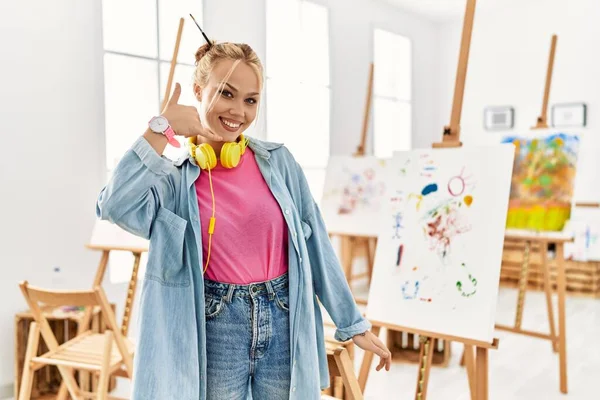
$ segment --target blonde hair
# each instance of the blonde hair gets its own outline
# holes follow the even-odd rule
[[[254,51],[249,45],[245,44],[225,42],[217,44],[214,41],[211,47],[207,44],[200,47],[195,54],[196,62],[195,61],[196,69],[194,73],[194,82],[201,87],[205,87],[208,81],[209,76],[212,70],[218,61],[225,59],[241,62],[244,62],[254,70],[259,80],[260,89],[262,89],[263,81],[263,67],[260,60]]]
[[[206,87],[210,74],[216,63],[222,60],[227,59],[234,61],[234,64],[220,84],[218,89],[221,90],[239,63],[244,61],[256,74],[259,81],[259,91],[262,91],[263,81],[263,67],[261,62],[254,50],[248,44],[226,42],[217,44],[213,40],[211,45],[206,44],[200,47],[196,52],[195,57],[196,61],[195,63],[196,67],[193,78],[195,83],[202,88]],[[208,106],[208,110],[212,109],[214,103],[218,96],[218,92],[216,92]]]

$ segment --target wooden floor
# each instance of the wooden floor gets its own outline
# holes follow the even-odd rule
[[[558,368],[558,357],[552,350],[548,341],[502,332],[496,333],[500,340],[500,350],[490,352],[489,400],[600,400],[600,300],[587,298],[567,297],[567,324],[569,393],[563,396],[559,391]],[[366,400],[413,400],[417,371],[415,365],[394,362],[391,371],[375,371],[376,362],[374,362],[365,393]],[[451,365],[446,368],[432,367],[428,396],[429,400],[469,400],[468,387],[465,371],[458,363],[463,350],[459,344],[453,344]],[[545,300],[541,293],[528,292],[525,302],[523,329],[548,331]],[[512,289],[500,289],[497,323],[513,325],[517,291]],[[127,380],[120,379],[114,395],[128,397],[129,384]],[[357,348],[355,363],[358,372],[363,352]],[[355,293],[362,293],[359,286]]]
[[[549,341],[498,331],[496,336],[500,339],[500,348],[495,351],[490,351],[489,400],[595,400],[600,399],[600,299],[568,297],[566,302],[568,375],[569,394],[564,395],[559,392],[558,354],[553,353]],[[415,365],[394,363],[390,372],[375,371],[376,356],[365,392],[365,400],[396,399],[414,399],[417,369]],[[428,392],[428,400],[469,400],[468,384],[465,371],[459,364],[462,348],[460,344],[453,343],[451,364],[446,368],[432,367]],[[522,329],[538,330],[548,332],[548,326],[545,299],[541,292],[527,292]],[[513,289],[501,289],[499,298],[497,323],[513,325],[516,303],[517,291]],[[357,350],[356,357],[357,372],[362,358],[362,351]]]

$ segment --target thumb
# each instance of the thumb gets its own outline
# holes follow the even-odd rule
[[[171,105],[177,104],[181,93],[181,87],[179,83],[176,83],[171,97],[169,100],[168,104]]]

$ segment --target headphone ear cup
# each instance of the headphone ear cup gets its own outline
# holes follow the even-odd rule
[[[232,168],[236,167],[239,163],[241,157],[242,151],[241,146],[237,143],[225,143],[221,150],[220,160],[222,165],[226,168]]]
[[[195,152],[195,158],[199,166],[204,170],[208,169],[212,169],[216,167],[217,162],[216,155],[213,148],[209,145],[205,143],[198,145]]]

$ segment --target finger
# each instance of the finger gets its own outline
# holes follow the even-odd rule
[[[176,83],[172,94],[170,99],[169,100],[168,104],[171,105],[177,104],[181,93],[181,87],[179,83]]]
[[[389,350],[385,344],[376,336],[373,335],[373,336],[372,340],[375,346],[381,350],[387,355],[389,355]],[[386,358],[388,357],[386,356],[385,356]]]
[[[378,365],[376,369],[378,371],[382,369],[386,364],[386,358],[380,358],[379,364]]]
[[[386,359],[389,355],[389,353],[388,353],[383,349],[377,346],[371,337],[367,344],[366,345],[366,350],[370,351],[376,354],[380,357]]]
[[[200,124],[197,124],[194,129],[197,135],[203,136],[204,137],[208,139],[219,141],[223,140],[224,139],[220,136],[214,133]]]
[[[391,353],[390,355],[386,360],[386,371],[389,371],[391,367],[392,359]]]

